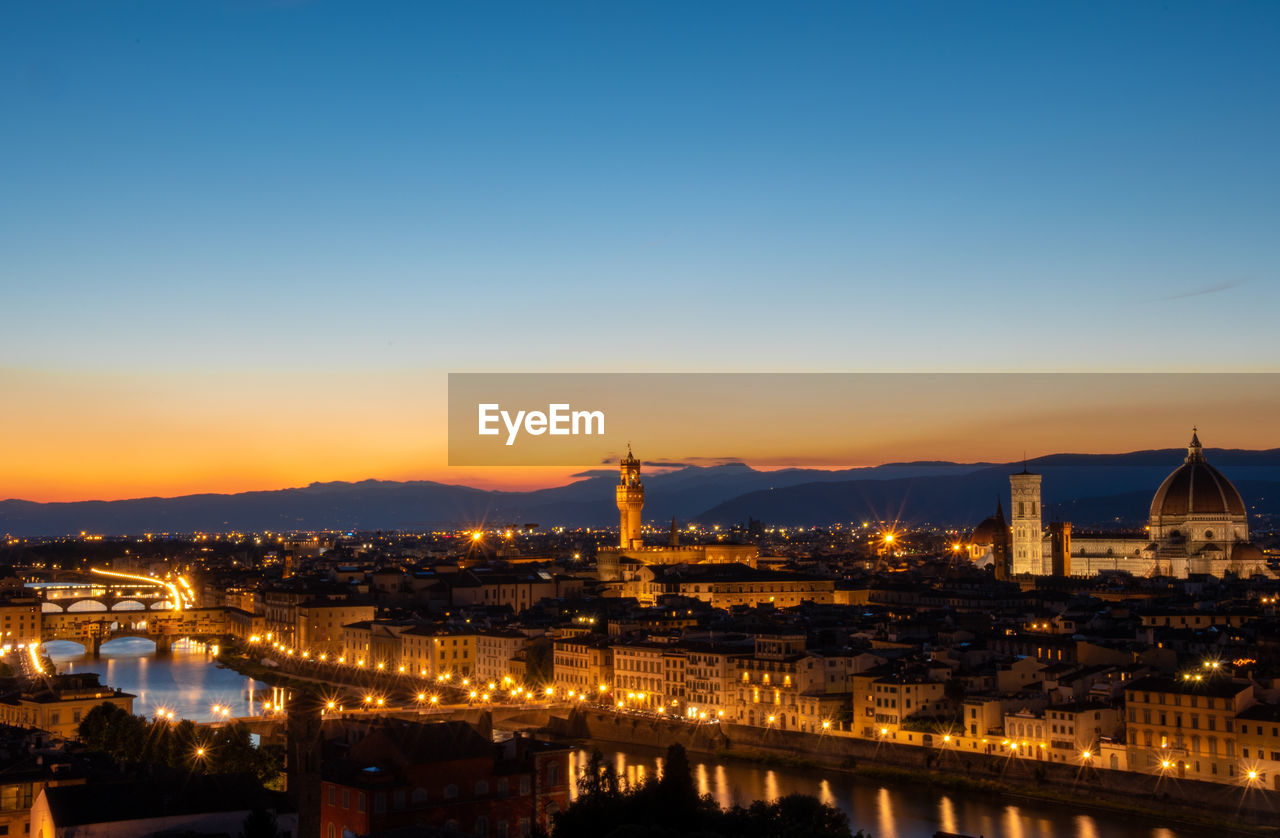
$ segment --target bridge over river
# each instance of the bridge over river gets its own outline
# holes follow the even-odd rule
[[[337,704],[323,711],[322,718],[361,721],[380,719],[400,719],[419,722],[442,721],[466,721],[487,734],[494,729],[507,730],[542,730],[548,726],[552,717],[567,718],[572,706],[566,702],[543,702],[532,704],[479,706],[471,703],[465,703],[424,707],[377,707],[365,709],[358,700],[350,706]],[[261,715],[221,718],[203,724],[210,727],[231,724],[244,725],[250,732],[261,736],[263,741],[283,742],[285,735],[288,699],[282,695],[278,698],[284,710]]]
[[[183,578],[168,579],[96,569],[84,574],[69,575],[53,580],[28,583],[25,588],[39,600],[41,608],[41,641],[64,640],[79,643],[95,657],[99,656],[102,643],[118,637],[142,637],[153,641],[159,654],[168,653],[177,639],[213,641],[232,633],[231,616],[225,608],[196,608],[190,588]]]

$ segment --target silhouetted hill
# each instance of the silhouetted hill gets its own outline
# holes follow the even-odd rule
[[[13,500],[0,501],[0,533],[25,536],[62,535],[83,531],[108,535],[137,534],[146,532],[340,530],[410,530],[437,527],[528,523],[598,526],[616,525],[617,513],[613,501],[617,472],[611,468],[584,472],[570,485],[526,492],[490,491],[429,481],[376,481],[316,483],[300,488],[230,494],[204,494],[167,498],[47,503]],[[648,497],[645,519],[665,523],[673,514],[686,521],[691,512],[712,506],[748,490],[851,478],[882,479],[911,474],[963,473],[989,464],[913,463],[836,471],[790,469],[762,473],[740,463],[704,467],[687,467],[645,475]]]
[[[1021,463],[983,468],[963,474],[947,474],[881,481],[853,480],[807,484],[747,493],[707,509],[696,518],[707,523],[737,523],[753,517],[779,526],[887,520],[969,527],[991,513],[998,497],[1009,511],[1009,474],[1021,469]],[[1115,455],[1054,455],[1029,461],[1028,470],[1041,474],[1047,519],[1059,518],[1083,527],[1139,525],[1146,520],[1152,496],[1162,480],[1182,462],[1182,449]],[[1280,510],[1280,448],[1266,451],[1207,451],[1207,458],[1238,486],[1252,514],[1277,514]]]
[[[377,481],[318,483],[306,487],[225,495],[205,494],[166,498],[50,503],[0,500],[0,532],[24,536],[61,535],[83,531],[111,535],[151,532],[338,530],[413,530],[433,527],[538,523],[544,526],[616,526],[614,499],[615,469],[585,471],[570,485],[527,492],[492,491],[428,481],[401,482]],[[750,517],[786,525],[891,519],[967,526],[991,513],[997,496],[1008,501],[1008,474],[1022,467],[1017,464],[922,462],[835,471],[804,469],[758,471],[740,463],[646,473],[646,521],[662,526],[674,515],[682,522],[739,523]],[[1031,470],[1044,474],[1045,504],[1083,526],[1103,525],[1118,515],[1140,521],[1156,487],[1183,459],[1182,448],[1115,455],[1056,454],[1029,462]],[[1279,499],[1280,449],[1265,451],[1210,450],[1207,457],[1237,483],[1249,504],[1259,497]]]

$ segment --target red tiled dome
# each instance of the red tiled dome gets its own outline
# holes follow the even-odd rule
[[[1150,514],[1153,521],[1168,516],[1213,515],[1226,515],[1245,516],[1246,510],[1241,495],[1226,477],[1204,460],[1198,437],[1193,435],[1186,461],[1165,479],[1157,491],[1151,505]]]

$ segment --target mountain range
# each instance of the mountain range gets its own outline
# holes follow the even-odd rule
[[[967,527],[992,513],[998,497],[1008,505],[1008,475],[1025,467],[1042,475],[1047,519],[1071,520],[1079,529],[1141,525],[1158,484],[1183,461],[1184,448],[1105,455],[1057,454],[1017,463],[911,462],[833,471],[796,468],[762,472],[740,463],[704,467],[688,466],[646,475],[645,522],[661,526],[671,519],[733,525],[754,518],[770,524],[792,526],[880,520]],[[542,528],[617,525],[613,469],[583,472],[569,485],[531,491],[492,491],[428,481],[376,481],[315,483],[305,487],[231,494],[201,494],[169,498],[43,503],[13,499],[0,501],[0,533],[24,537],[64,535],[84,531],[106,535],[199,531],[416,530],[439,527],[539,524]],[[1280,514],[1280,450],[1210,449],[1206,458],[1236,484],[1254,516]]]

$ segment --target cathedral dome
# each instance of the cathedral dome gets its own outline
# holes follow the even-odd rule
[[[1185,462],[1164,480],[1154,496],[1150,511],[1153,522],[1163,518],[1195,516],[1245,516],[1246,510],[1241,495],[1227,478],[1205,461],[1197,434],[1193,434]]]
[[[968,540],[971,545],[978,546],[988,546],[992,544],[994,540],[994,536],[997,530],[996,518],[992,516],[985,519],[975,527]]]
[[[1265,562],[1265,556],[1260,548],[1251,543],[1237,543],[1233,548],[1231,554],[1231,561],[1236,563],[1249,562]]]

